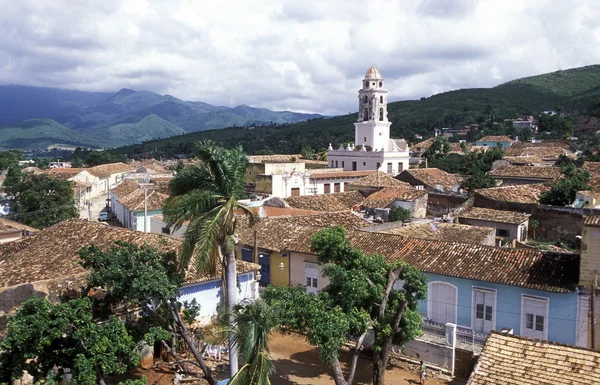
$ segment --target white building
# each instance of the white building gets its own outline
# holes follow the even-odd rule
[[[390,139],[390,123],[387,116],[387,91],[384,87],[383,79],[380,73],[374,66],[367,71],[358,95],[359,99],[358,120],[355,124],[355,140],[353,144],[342,145],[335,151],[330,144],[328,154],[329,167],[340,167],[347,171],[372,170],[379,170],[391,175],[396,175],[409,167],[409,147],[404,139]]]

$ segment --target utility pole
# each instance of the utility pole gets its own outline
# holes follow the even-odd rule
[[[91,221],[92,220],[91,207],[92,203],[91,202],[87,202],[88,210],[88,221]]]
[[[144,187],[144,227],[144,232],[147,233],[147,189],[145,185]]]

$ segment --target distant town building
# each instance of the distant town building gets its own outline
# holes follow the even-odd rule
[[[367,71],[362,83],[362,88],[359,92],[358,122],[354,123],[355,129],[355,143],[341,144],[339,149],[334,149],[330,144],[328,152],[329,167],[341,167],[346,171],[373,170],[383,171],[390,175],[396,175],[409,168],[409,148],[407,142],[403,139],[390,139],[390,127],[392,123],[388,121],[387,112],[387,94],[381,74],[374,66]]]
[[[476,142],[476,146],[495,147],[501,146],[503,148],[507,148],[512,146],[513,140],[506,136],[486,136]]]

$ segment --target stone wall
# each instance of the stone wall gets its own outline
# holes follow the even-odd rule
[[[428,194],[427,211],[427,215],[435,216],[440,217],[456,210],[462,206],[467,200],[467,197],[460,196],[447,194],[435,193],[430,191]]]
[[[575,244],[579,244],[579,240],[575,237],[582,234],[582,215],[600,215],[600,210],[568,207],[533,204],[491,200],[475,193],[475,199],[474,206],[499,210],[513,211],[531,214],[529,221],[528,239],[534,239],[534,230],[530,223],[534,220],[538,221],[540,225],[535,231],[535,238],[539,240],[566,240]]]

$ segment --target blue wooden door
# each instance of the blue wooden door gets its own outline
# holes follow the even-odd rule
[[[259,263],[261,267],[261,276],[260,283],[264,285],[266,285],[270,284],[270,255],[261,253],[259,255]]]

